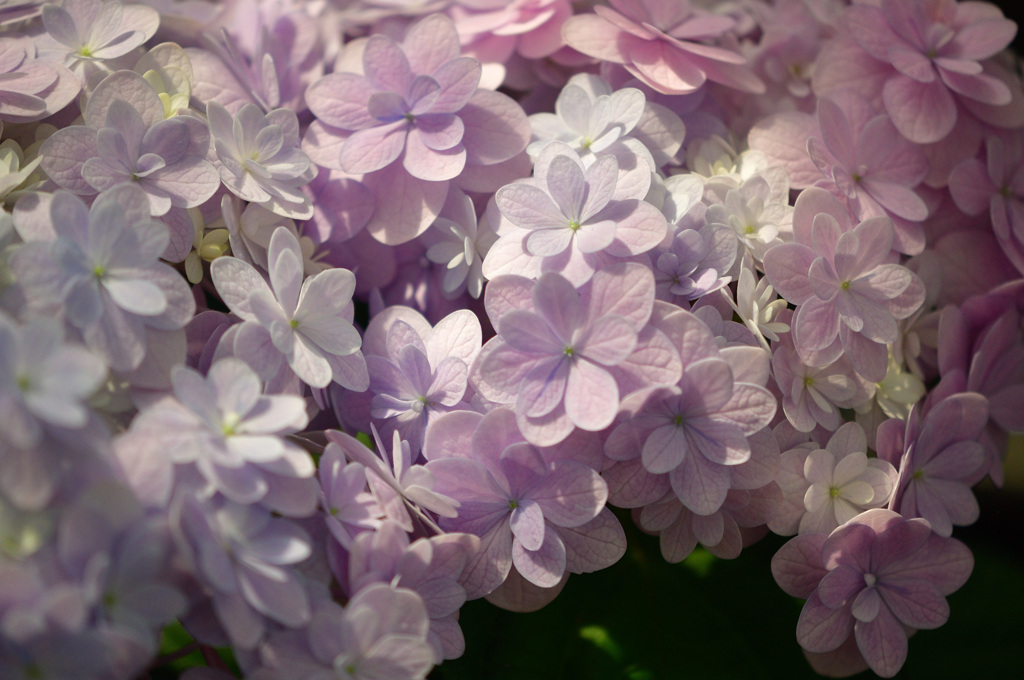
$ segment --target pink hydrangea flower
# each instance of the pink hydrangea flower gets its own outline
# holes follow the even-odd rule
[[[959,2],[952,0],[883,0],[876,6],[859,3],[849,7],[844,15],[846,27],[862,51],[858,59],[882,63],[875,80],[880,86],[880,92],[863,92],[868,97],[879,95],[897,130],[910,141],[921,144],[939,141],[952,131],[958,119],[957,101],[962,98],[994,106],[1008,105],[1011,101],[1010,90],[1003,81],[985,72],[982,63],[1009,45],[1016,32],[1016,24],[1004,18],[997,6],[987,3]],[[820,97],[824,93],[818,83],[822,81],[816,73],[815,90]]]
[[[763,93],[766,85],[746,66],[746,59],[736,52],[702,42],[720,38],[734,27],[734,20],[726,16],[700,12],[692,8],[688,0],[611,0],[611,8],[599,5],[594,8],[595,14],[580,14],[568,19],[561,33],[569,46],[585,54],[610,63],[621,64],[629,73],[654,90],[667,94],[690,94],[709,80],[747,92]]]
[[[379,34],[350,48],[361,51],[361,60],[353,56],[347,60],[353,70],[335,72],[314,83],[306,93],[306,102],[319,120],[311,125],[303,146],[316,163],[359,176],[374,192],[379,203],[368,228],[377,239],[390,244],[406,242],[426,230],[442,208],[449,183],[468,169],[501,163],[522,152],[529,140],[529,125],[520,106],[504,94],[478,88],[482,67],[475,59],[460,56],[459,38],[450,18],[433,14],[412,26],[401,43]],[[393,201],[394,195],[402,195],[403,201]]]
[[[796,537],[782,547],[772,560],[772,573],[782,589],[792,596],[807,599],[797,624],[797,638],[802,647],[812,653],[836,652],[852,636],[865,662],[880,676],[893,677],[906,660],[908,630],[937,628],[945,623],[950,613],[945,597],[962,587],[974,567],[970,551],[957,540],[936,535],[925,520],[905,518],[889,510],[873,508],[828,534],[807,534]]]
[[[848,224],[850,219],[844,208],[824,191],[811,188],[800,195],[794,210],[794,231],[798,242],[780,244],[768,250],[764,258],[765,273],[781,296],[798,306],[793,321],[795,346],[801,353],[822,352],[829,364],[845,351],[854,368],[867,379],[878,382],[885,377],[888,364],[887,344],[898,339],[897,320],[910,317],[924,301],[924,286],[917,276],[901,265],[888,263],[894,236],[892,222],[886,217],[869,218],[850,229],[845,229],[836,215]]]

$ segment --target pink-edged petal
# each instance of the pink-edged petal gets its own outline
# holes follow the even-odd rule
[[[808,277],[809,270],[816,257],[814,251],[806,245],[798,243],[783,243],[768,249],[764,256],[764,264],[766,275],[773,287],[782,297],[796,305],[802,305],[816,295]]]
[[[794,338],[798,347],[810,351],[823,350],[831,345],[840,331],[840,318],[835,302],[831,300],[825,301],[813,296],[798,307],[793,324]]]
[[[667,424],[656,429],[648,435],[641,450],[641,458],[644,468],[652,474],[663,474],[671,471],[681,464],[688,451],[688,444],[683,428],[674,424]]]
[[[581,526],[568,528],[559,528],[558,533],[562,539],[566,550],[566,570],[572,573],[588,573],[608,567],[616,562],[624,555],[626,547],[626,538],[622,527],[617,518],[607,508],[603,508],[594,519]]]
[[[566,392],[566,386],[571,373],[570,360],[558,357],[541,361],[527,373],[520,384],[516,410],[529,417],[537,418],[548,415],[562,402]]]
[[[956,104],[946,85],[940,79],[930,83],[921,83],[899,73],[888,80],[883,89],[883,99],[886,109],[898,131],[910,141],[920,144],[936,142],[947,136],[952,130],[956,122],[957,114]]]
[[[340,157],[341,169],[350,174],[360,174],[369,173],[382,169],[397,160],[405,147],[408,128],[407,121],[400,121],[358,131],[349,136],[341,148]]]
[[[605,316],[599,319],[591,325],[586,337],[581,341],[580,354],[590,360],[606,366],[611,366],[621,363],[633,352],[637,343],[637,335],[630,323],[620,317]]]
[[[946,69],[939,69],[942,80],[951,90],[964,97],[986,104],[996,106],[1005,106],[1013,100],[1009,87],[1002,81],[996,77],[981,73],[974,75],[963,74]]]
[[[528,581],[543,588],[551,588],[558,584],[565,572],[566,558],[566,551],[564,543],[555,531],[545,531],[543,544],[535,551],[527,550],[520,540],[513,541],[512,548],[512,560],[518,572]]]
[[[883,677],[892,677],[899,671],[906,659],[908,647],[906,633],[904,629],[887,608],[882,607],[874,620],[869,623],[858,621],[854,627],[858,648],[873,672]]]
[[[706,82],[706,76],[704,72],[687,53],[662,40],[646,41],[636,40],[628,51],[629,63],[626,68],[655,90],[667,94],[688,94],[693,92]]]
[[[683,504],[696,514],[709,515],[720,509],[727,496],[730,483],[729,467],[710,462],[702,455],[688,455],[683,459],[683,463],[669,473],[672,488]]]
[[[531,137],[530,125],[521,106],[507,95],[489,90],[478,89],[471,98],[468,104],[458,112],[465,127],[463,143],[467,151],[467,165],[491,165],[508,160],[525,149]]]
[[[545,535],[545,526],[544,515],[540,505],[532,499],[521,499],[512,511],[510,518],[510,525],[513,534],[522,546],[529,551],[535,551],[540,549],[544,541]]]
[[[411,128],[405,140],[403,160],[403,166],[412,176],[425,181],[439,182],[453,179],[463,172],[466,161],[466,151],[460,144],[444,150],[434,150],[427,145],[420,133],[419,128]]]
[[[854,620],[846,606],[835,609],[825,606],[815,591],[809,597],[802,610],[797,623],[796,634],[798,643],[808,652],[827,652],[838,648],[850,635],[854,627]]]
[[[495,201],[503,216],[518,227],[526,229],[542,229],[567,228],[569,221],[547,193],[535,186],[524,183],[516,183],[502,188],[495,196]]]
[[[562,28],[562,37],[568,45],[582,53],[601,60],[616,63],[626,63],[628,56],[624,53],[620,38],[623,34],[623,30],[601,16],[590,14],[579,14],[568,19]]]
[[[614,379],[606,370],[581,357],[573,361],[569,370],[567,384],[565,391],[565,407],[567,415],[574,424],[584,430],[599,431],[611,424],[615,417],[619,404],[618,388]]]
[[[357,130],[372,126],[376,122],[367,111],[367,104],[374,89],[365,77],[352,73],[334,73],[323,77],[307,89],[304,97],[307,105],[318,118],[329,125],[347,130]]]
[[[823,577],[828,573],[821,564],[821,552],[826,536],[819,534],[807,534],[795,537],[782,546],[773,557],[771,563],[771,571],[776,582],[785,593],[798,598],[809,598]]]

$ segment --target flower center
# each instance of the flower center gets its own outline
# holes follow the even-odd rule
[[[864,573],[864,579],[865,583],[869,588],[874,586],[877,581],[876,575],[869,573]]]
[[[829,488],[829,494],[832,499],[840,497],[840,488],[833,486]]]
[[[848,281],[844,281],[840,284],[840,288],[844,290],[849,290],[851,283],[851,282],[847,280]]]
[[[516,509],[519,505],[516,499],[510,499],[509,502],[509,508],[512,510]]]

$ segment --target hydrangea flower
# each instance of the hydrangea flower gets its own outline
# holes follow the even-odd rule
[[[568,81],[555,102],[554,113],[540,112],[529,116],[533,139],[526,151],[536,160],[550,141],[561,141],[577,152],[588,168],[599,156],[614,155],[619,163],[619,185],[649,184],[649,173],[664,165],[675,155],[682,144],[685,128],[676,113],[647,100],[637,88],[622,88],[613,92],[607,81],[590,74],[576,74]]]
[[[683,372],[681,381],[676,385],[637,391],[622,401],[616,423],[605,443],[606,456],[614,460],[628,460],[639,456],[644,468],[651,474],[668,474],[673,491],[685,506],[699,515],[709,515],[720,509],[730,485],[730,467],[746,462],[752,456],[747,437],[767,426],[775,414],[776,402],[770,392],[757,383],[767,380],[767,355],[758,348],[735,348],[719,351],[709,330],[692,314],[681,312],[673,315],[673,335],[681,349]]]
[[[653,269],[657,283],[657,298],[687,308],[693,301],[725,288],[733,278],[727,274],[733,269],[737,253],[737,242],[732,230],[725,226],[705,221],[705,204],[697,203],[683,216],[671,230],[674,234],[671,240],[667,239],[652,254],[657,254]]]
[[[433,649],[427,641],[429,622],[423,600],[413,591],[375,582],[357,592],[344,608],[329,600],[317,601],[310,624],[302,631],[281,631],[270,635],[259,651],[260,666],[251,673],[252,680],[280,680],[300,678],[344,678],[348,680],[376,680],[383,678],[398,680],[423,680],[436,661]]]
[[[379,582],[414,591],[422,597],[430,622],[428,640],[435,652],[437,662],[460,657],[464,651],[465,643],[458,621],[458,610],[465,602],[468,594],[462,584],[464,571],[479,549],[479,539],[468,534],[446,534],[418,539],[411,543],[408,535],[395,522],[385,521],[377,531],[359,534],[349,554],[347,574],[351,592],[359,592],[370,584]]]
[[[383,512],[376,500],[367,489],[366,469],[357,461],[347,461],[345,451],[340,444],[329,442],[318,462],[318,473],[321,489],[320,501],[325,513],[324,520],[333,537],[345,550],[350,550],[356,535],[361,532],[375,529],[380,525]]]
[[[816,197],[813,188],[802,193],[795,209],[794,223],[806,221],[796,233],[797,242],[780,244],[766,251],[764,264],[766,276],[778,292],[797,307],[793,320],[794,341],[803,358],[813,352],[823,353],[818,362],[832,363],[844,351],[854,368],[865,378],[876,382],[885,378],[888,362],[887,344],[898,339],[897,319],[905,318],[917,311],[924,298],[924,287],[917,275],[901,265],[886,263],[893,245],[893,226],[888,217],[869,218],[847,231],[833,214],[821,211],[811,218],[801,207],[810,210],[821,201],[835,201]],[[837,211],[848,222],[845,209]]]
[[[315,491],[313,462],[307,453],[282,437],[302,430],[308,421],[304,401],[293,395],[263,395],[257,374],[241,360],[229,357],[215,362],[206,377],[185,366],[177,366],[172,373],[173,393],[158,400],[137,415],[130,430],[118,443],[121,460],[130,465],[132,460],[139,460],[157,468],[151,475],[160,481],[151,488],[150,500],[163,506],[168,501],[173,481],[180,478],[184,471],[170,466],[194,466],[205,483],[234,502],[245,504],[261,503],[283,514],[303,516],[312,512],[316,502],[315,493],[301,498],[293,494]],[[156,459],[157,450],[166,452]]]
[[[63,109],[80,91],[80,81],[62,65],[36,59],[36,47],[30,38],[5,37],[0,38],[0,93],[0,120],[15,123],[29,122],[45,118]]]
[[[116,0],[64,0],[59,4],[46,4],[41,12],[46,33],[36,39],[41,58],[64,64],[85,82],[95,86],[94,78],[110,71],[105,62],[127,54],[147,41],[155,34],[160,22],[159,14],[149,6],[137,4],[124,5]]]
[[[435,476],[437,490],[459,500],[458,517],[441,519],[441,527],[448,531],[461,531],[481,536],[481,550],[469,569],[469,588],[490,592],[504,581],[513,565],[526,580],[542,588],[556,587],[566,571],[591,571],[616,561],[621,556],[620,541],[604,545],[608,517],[601,518],[608,487],[594,469],[573,460],[559,459],[548,462],[534,446],[522,440],[513,423],[513,413],[501,407],[462,426],[465,436],[471,436],[471,450],[461,455],[451,455],[443,445],[427,450],[427,467]]]
[[[474,369],[476,389],[486,398],[499,403],[514,404],[519,426],[528,441],[548,447],[566,438],[575,427],[598,432],[612,423],[619,405],[618,368],[628,366],[635,352],[637,363],[651,362],[645,373],[658,384],[676,374],[674,357],[670,354],[645,354],[636,351],[642,347],[640,333],[650,316],[653,303],[653,276],[643,266],[629,264],[597,272],[587,289],[579,292],[560,274],[548,273],[532,284],[510,276],[491,281],[487,296],[530,295],[516,307],[504,309],[495,304],[490,311],[499,335],[485,346]]]
[[[1024,174],[1022,174],[1021,139],[1019,135],[1012,135],[1008,140],[997,137],[989,137],[984,144],[984,163],[979,157],[964,161],[955,167],[949,179],[949,189],[956,206],[969,215],[979,215],[988,211],[995,235],[1003,251],[1018,270],[1024,272],[1024,241],[1021,237],[1021,203],[1024,198]]]
[[[153,216],[165,215],[172,207],[189,208],[198,206],[212,196],[221,183],[216,170],[206,159],[209,143],[209,133],[202,121],[194,116],[177,116],[165,120],[165,106],[159,95],[141,75],[131,71],[120,71],[107,77],[96,87],[84,111],[85,125],[67,127],[57,131],[43,143],[40,152],[42,169],[61,187],[80,195],[91,195],[122,184],[133,184],[145,190]]]
[[[18,448],[29,448],[38,444],[42,435],[41,428],[51,426],[73,429],[84,427],[90,416],[84,401],[96,391],[105,377],[106,368],[102,360],[81,346],[65,343],[63,328],[52,319],[37,318],[20,327],[0,311],[0,401],[5,423],[0,439]]]
[[[453,298],[464,291],[474,298],[479,298],[482,293],[484,280],[481,264],[490,248],[497,239],[497,235],[490,226],[489,218],[483,217],[478,221],[476,211],[470,198],[458,188],[452,187],[440,215],[421,238],[428,246],[426,257],[433,263],[446,266],[442,282],[444,293]]]
[[[277,109],[265,114],[255,104],[245,104],[233,118],[221,105],[210,101],[207,108],[211,137],[218,160],[216,166],[226,187],[242,199],[259,205],[279,215],[296,219],[307,219],[314,214],[311,199],[299,189],[316,177],[316,169],[299,146],[299,123],[296,114],[288,109]]]
[[[524,113],[514,101],[499,93],[477,88],[482,68],[475,59],[460,56],[458,34],[450,18],[433,14],[412,26],[400,45],[384,35],[374,35],[362,45],[361,68],[332,73],[313,84],[306,93],[306,101],[317,118],[306,135],[304,147],[316,163],[357,175],[374,191],[378,208],[367,227],[377,240],[391,244],[406,242],[426,230],[443,205],[449,182],[470,169],[503,163],[522,151],[529,140],[529,127]],[[403,206],[388,206],[398,186],[404,189]]]
[[[180,275],[158,259],[167,247],[168,233],[165,226],[150,219],[149,200],[139,187],[130,184],[113,188],[100,195],[88,209],[78,197],[66,192],[57,192],[49,204],[48,219],[54,232],[54,240],[34,240],[21,246],[12,255],[11,266],[21,285],[33,291],[32,303],[41,311],[59,310],[70,324],[81,331],[88,347],[106,360],[111,368],[118,371],[130,371],[139,367],[146,355],[149,331],[173,331],[183,328],[193,315],[195,303],[187,284]]]
[[[788,205],[789,181],[784,172],[761,172],[745,180],[738,188],[727,190],[724,202],[710,205],[707,209],[707,221],[709,225],[729,227],[736,235],[740,243],[759,263],[767,249],[783,240],[780,236],[791,232],[793,208]]]
[[[195,94],[200,102],[220,104],[234,116],[245,103],[255,104],[266,113],[282,107],[301,113],[305,108],[304,93],[308,86],[323,74],[325,51],[323,21],[298,8],[282,5],[236,5],[231,9],[239,14],[256,14],[240,21],[233,17],[220,21],[231,26],[231,32],[222,27],[219,37],[204,42],[205,49],[190,47],[186,51],[196,73]]]
[[[862,657],[874,672],[883,677],[894,677],[906,660],[908,630],[937,628],[946,622],[950,610],[945,598],[965,583],[973,568],[973,557],[961,542],[934,534],[926,520],[905,518],[887,509],[871,509],[829,534],[809,534],[798,536],[782,547],[772,560],[773,577],[783,590],[794,597],[807,598],[797,624],[797,640],[809,653],[835,652],[852,636]]]
[[[467,310],[460,310],[445,317],[432,328],[421,315],[407,308],[393,307],[389,313],[375,317],[368,329],[369,343],[366,360],[371,376],[369,391],[372,395],[370,414],[381,426],[383,437],[390,439],[392,433],[398,433],[408,442],[415,456],[421,450],[425,430],[440,414],[462,407],[468,384],[469,368],[480,348],[482,332],[478,318]]]
[[[1010,104],[1011,96],[1005,83],[984,71],[981,62],[997,54],[1009,44],[1016,32],[1016,24],[1004,18],[996,6],[951,2],[936,3],[919,0],[908,3],[885,0],[878,6],[855,6],[846,11],[845,20],[851,35],[863,51],[864,57],[888,64],[880,93],[882,101],[897,130],[910,141],[921,144],[939,141],[951,132],[958,119],[957,100],[963,98],[995,106]],[[819,81],[816,77],[815,90],[820,97]]]
[[[614,156],[600,156],[588,168],[575,151],[560,141],[546,145],[536,164],[533,178],[519,181],[501,188],[495,195],[495,201],[504,218],[515,227],[503,233],[499,227],[499,240],[493,245],[483,263],[483,273],[489,279],[503,274],[524,273],[531,276],[550,271],[559,272],[576,286],[584,285],[603,264],[649,252],[664,239],[667,229],[665,218],[654,206],[640,199],[648,191],[646,186],[618,187],[618,163]]]
[[[928,521],[937,535],[951,536],[953,525],[966,526],[977,520],[980,510],[970,487],[986,467],[985,447],[977,440],[988,419],[988,401],[980,394],[967,392],[953,395],[943,400],[921,415],[915,411],[907,422],[891,420],[880,426],[877,445],[879,456],[900,467],[900,474],[890,507],[907,517],[922,517]]]
[[[374,453],[356,439],[340,431],[330,430],[325,433],[330,442],[340,446],[347,458],[363,467],[368,485],[384,515],[407,532],[412,532],[415,528],[410,509],[415,516],[417,526],[425,523],[429,527],[436,529],[433,519],[422,511],[429,511],[443,517],[456,517],[459,502],[435,490],[435,479],[429,470],[422,465],[413,464],[412,448],[395,432],[392,438],[392,447],[390,455],[374,429],[373,433],[379,454]]]
[[[832,435],[824,448],[815,448],[812,444],[783,452],[778,482],[786,498],[786,511],[778,513],[769,526],[773,531],[782,535],[813,533],[828,533],[868,509],[886,506],[895,490],[897,470],[887,460],[867,457],[867,439],[863,428],[857,423],[847,422]]]
[[[764,83],[746,66],[746,58],[734,51],[700,42],[723,37],[735,24],[731,17],[695,11],[688,1],[670,0],[611,0],[611,8],[599,5],[594,8],[595,14],[578,14],[568,20],[562,30],[563,38],[570,47],[603,61],[622,65],[633,76],[656,91],[667,94],[690,94],[709,80],[755,94],[765,91]]]
[[[260,368],[260,375],[266,380],[277,378],[286,366],[304,382],[314,387],[325,387],[334,381],[351,388],[365,389],[367,378],[365,364],[360,348],[361,340],[347,313],[355,286],[354,276],[347,270],[339,268],[327,270],[303,280],[303,259],[298,240],[288,229],[279,227],[273,233],[268,249],[269,285],[253,266],[233,257],[218,258],[211,265],[211,275],[218,291],[230,309],[244,321],[232,338],[234,353]]]
[[[271,514],[268,510],[254,505],[237,504],[218,495],[208,499],[184,492],[176,498],[170,513],[172,527],[179,550],[196,578],[211,591],[213,607],[232,644],[241,649],[252,650],[272,626],[271,622],[295,629],[310,622],[312,615],[310,600],[293,565],[304,561],[311,553],[310,537],[294,522]]]

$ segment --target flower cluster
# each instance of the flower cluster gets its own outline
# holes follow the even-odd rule
[[[229,644],[244,676],[255,680],[345,678],[418,679],[466,650],[458,611],[478,597],[517,612],[552,602],[570,577],[610,567],[626,553],[625,518],[657,537],[665,560],[681,562],[699,545],[727,560],[769,532],[789,537],[770,567],[781,589],[806,601],[795,630],[813,668],[836,676],[868,668],[887,678],[902,668],[913,631],[941,626],[951,614],[945,598],[968,579],[974,560],[952,533],[980,515],[972,487],[987,477],[1001,485],[1008,436],[1024,431],[1024,88],[1002,54],[1017,28],[991,4],[950,0],[819,2],[468,0],[315,2],[64,0],[0,3],[0,673],[2,677],[101,680],[138,677],[154,660],[165,627],[177,619],[205,652]],[[200,680],[228,676],[212,667],[183,676]]]

